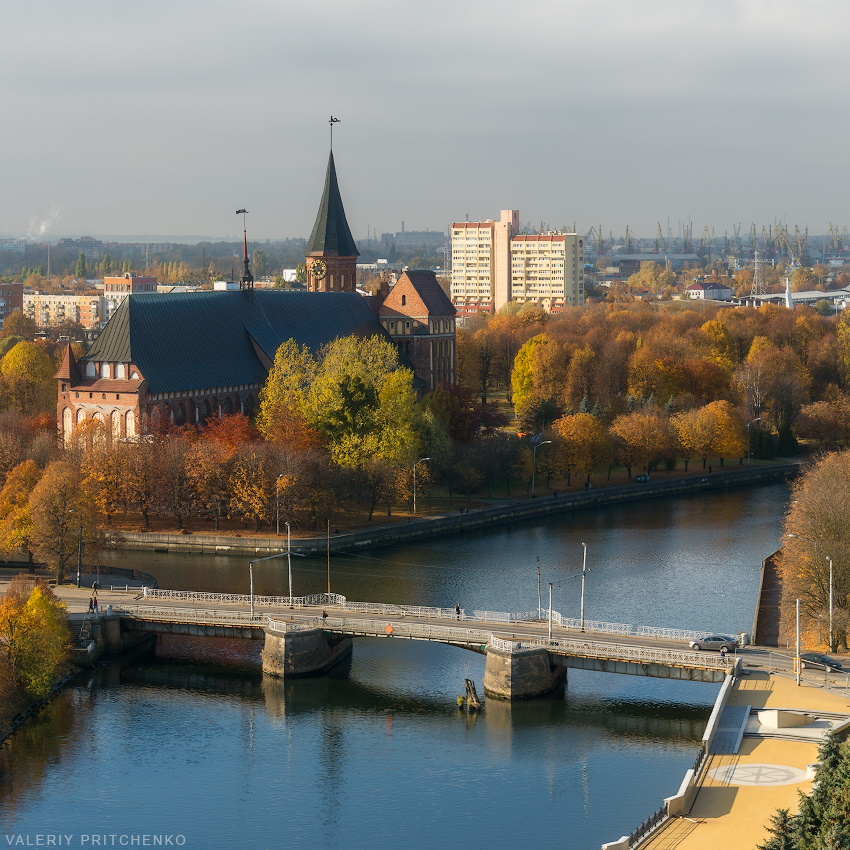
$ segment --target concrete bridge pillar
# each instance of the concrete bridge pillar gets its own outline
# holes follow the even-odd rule
[[[264,673],[281,678],[321,674],[328,670],[352,652],[352,641],[350,637],[334,638],[320,628],[305,630],[281,632],[266,627],[264,649],[262,653],[262,668]]]
[[[507,651],[488,646],[484,680],[484,688],[486,696],[508,700],[530,698],[548,695],[566,681],[566,668],[551,663],[549,652],[543,648]]]
[[[123,642],[121,632],[121,618],[117,615],[106,615],[101,617],[102,631],[102,635],[106,645],[106,651],[111,654],[120,653],[123,649]]]

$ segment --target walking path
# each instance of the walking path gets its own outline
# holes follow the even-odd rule
[[[768,837],[765,827],[777,808],[787,808],[794,814],[797,810],[797,792],[810,793],[813,781],[806,774],[807,766],[817,761],[818,741],[793,740],[776,737],[764,738],[744,737],[737,753],[713,753],[708,758],[693,806],[685,816],[673,818],[640,847],[644,850],[715,850],[721,848],[752,850]],[[739,679],[729,699],[729,707],[761,709],[797,709],[812,713],[850,714],[850,694],[835,684],[829,691],[814,679],[798,687],[792,677],[745,667],[746,674]],[[805,731],[788,729],[791,734]]]

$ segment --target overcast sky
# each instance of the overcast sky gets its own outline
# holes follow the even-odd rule
[[[849,3],[775,0],[596,0],[486,0],[383,0],[291,2],[287,0],[149,0],[133,3],[116,0],[31,0],[4,4],[0,69],[5,103],[0,144],[0,235],[154,234],[223,236],[241,231],[235,209],[247,206],[249,238],[308,237],[318,208],[328,153],[328,117],[340,117],[334,135],[336,164],[349,223],[356,239],[386,231],[445,228],[451,220],[497,218],[501,208],[519,208],[521,221],[624,233],[625,226],[646,237],[690,219],[697,238],[706,224],[720,235],[740,222],[745,231],[783,219],[822,234],[831,223],[850,226],[847,159]]]

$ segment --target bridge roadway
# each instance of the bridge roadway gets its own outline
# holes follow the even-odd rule
[[[540,619],[537,611],[513,615],[497,612],[455,613],[455,609],[352,602],[340,596],[322,594],[314,597],[253,597],[253,607],[249,596],[146,589],[142,597],[111,600],[114,613],[122,619],[124,629],[224,637],[265,638],[264,669],[277,675],[312,672],[293,667],[288,659],[283,666],[267,665],[271,642],[280,658],[292,656],[291,645],[319,632],[337,642],[354,637],[399,638],[440,642],[488,655],[485,689],[494,695],[545,692],[562,680],[568,668],[719,683],[729,668],[717,654],[693,651],[687,646],[685,634],[666,629],[644,630],[653,634],[626,634],[631,625],[586,622],[610,634],[584,631],[568,625],[573,622],[553,611],[552,639],[548,639],[549,622]],[[534,681],[519,686],[515,683],[528,676],[518,668],[537,670],[528,674]]]

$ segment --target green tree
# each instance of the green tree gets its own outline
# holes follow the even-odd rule
[[[102,261],[102,272],[105,276],[110,274],[112,267],[111,258],[109,252],[104,253]]]
[[[87,268],[85,256],[83,252],[80,252],[75,269],[75,277],[79,280],[84,280],[87,276]]]
[[[252,262],[254,275],[259,278],[265,275],[266,269],[266,258],[264,249],[260,248],[255,248],[252,254]]]

